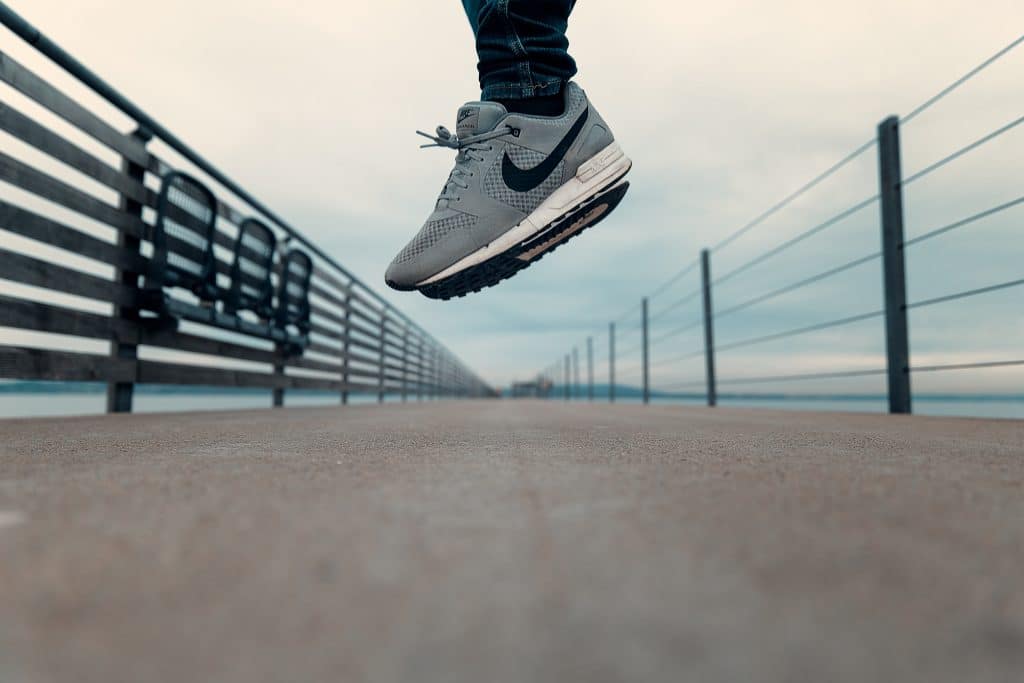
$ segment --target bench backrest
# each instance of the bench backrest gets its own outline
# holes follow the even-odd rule
[[[173,171],[164,176],[157,208],[157,219],[153,231],[153,255],[146,288],[179,287],[190,290],[202,300],[212,300],[220,298],[216,280],[216,260],[214,249],[217,213],[217,202],[212,192],[197,180],[181,172]]]

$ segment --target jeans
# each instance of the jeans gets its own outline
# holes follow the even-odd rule
[[[476,39],[479,76],[483,99],[521,99],[541,95],[552,95],[561,92],[562,86],[576,74],[576,63],[568,53],[568,41],[565,35],[569,17],[576,0],[462,0]]]

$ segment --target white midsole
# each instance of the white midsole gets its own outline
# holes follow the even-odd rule
[[[579,167],[576,175],[554,192],[531,213],[527,218],[492,242],[433,276],[418,283],[417,287],[428,285],[450,277],[466,269],[479,264],[527,240],[576,207],[597,194],[614,179],[621,177],[630,169],[631,161],[625,155],[616,141]]]

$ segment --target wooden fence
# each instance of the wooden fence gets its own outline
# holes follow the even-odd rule
[[[33,336],[33,344],[0,344],[0,378],[108,383],[108,411],[131,411],[133,386],[140,383],[272,389],[274,405],[283,405],[285,389],[336,391],[343,403],[356,393],[407,400],[449,396],[489,396],[495,393],[441,344],[146,115],[115,93],[111,97],[97,78],[1,5],[3,22],[120,111],[115,118],[103,107],[88,106],[0,51],[0,153],[0,279],[17,285],[0,285],[0,325]],[[310,314],[304,346],[299,352],[275,340],[193,320],[159,325],[147,310],[142,281],[152,275],[153,237],[162,180],[180,169],[216,188],[215,265],[218,283],[230,282],[239,226],[251,217],[272,229],[281,248],[269,279],[276,289],[280,284],[283,255],[299,249],[312,257],[313,267],[307,295]],[[167,289],[173,300],[221,315],[224,302],[200,302],[188,292]],[[237,314],[250,325],[267,324],[252,314]],[[162,159],[151,149],[156,143],[171,151]],[[109,343],[110,353],[96,353],[96,342]],[[172,164],[167,155],[183,158]]]

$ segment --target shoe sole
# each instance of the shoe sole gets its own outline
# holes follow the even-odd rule
[[[583,232],[604,220],[620,203],[625,196],[630,186],[628,182],[620,179],[610,188],[591,198],[564,217],[533,237],[507,251],[438,282],[420,287],[419,291],[427,298],[445,300],[461,297],[498,284],[530,266]]]
[[[431,277],[417,284],[415,288],[432,298],[450,298],[481,289],[508,277],[534,262],[570,237],[599,222],[618,205],[625,193],[613,198],[612,193],[620,187],[622,178],[628,173],[632,165],[617,143],[613,143],[580,166],[573,178],[554,192],[525,219],[492,242]],[[524,265],[490,283],[487,274],[496,277],[499,271],[507,271],[509,267],[495,268],[497,262],[509,260],[501,257],[512,257]],[[603,205],[601,213],[590,217],[572,230],[555,231],[556,226],[564,227],[581,220],[592,210],[597,210]],[[455,283],[479,281],[477,288],[458,293],[462,288]],[[615,200],[602,203],[597,200],[606,196]],[[551,236],[539,243],[539,237]],[[452,290],[451,294],[437,294]]]

